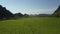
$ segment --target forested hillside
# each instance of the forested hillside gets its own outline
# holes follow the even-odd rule
[[[52,14],[54,17],[60,17],[60,6],[59,6],[56,11]]]

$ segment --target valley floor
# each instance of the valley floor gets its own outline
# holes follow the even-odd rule
[[[0,21],[0,34],[60,34],[60,18],[50,17],[32,17],[30,18],[21,18],[14,20],[8,20]]]

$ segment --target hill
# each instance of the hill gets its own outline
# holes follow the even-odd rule
[[[44,17],[49,17],[51,15],[49,14],[40,14],[37,16]]]
[[[6,19],[10,18],[14,16],[11,12],[1,5],[0,6],[0,19]]]
[[[59,6],[56,11],[51,15],[55,17],[60,17],[60,6]]]

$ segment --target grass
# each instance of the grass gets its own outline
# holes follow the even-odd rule
[[[60,18],[50,17],[32,17],[30,18],[22,18],[14,20],[8,20],[0,21],[0,34],[60,34]]]

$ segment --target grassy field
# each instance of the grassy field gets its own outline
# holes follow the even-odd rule
[[[14,20],[8,20],[0,21],[0,34],[60,34],[60,18],[50,17],[32,17],[30,18],[22,18]]]

